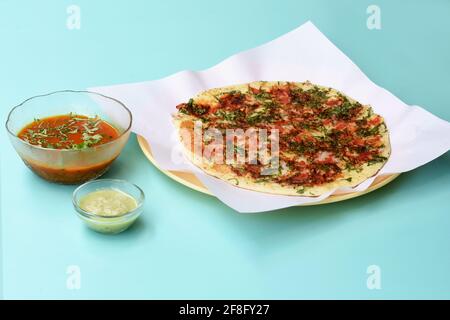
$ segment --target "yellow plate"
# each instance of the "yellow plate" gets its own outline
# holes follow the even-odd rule
[[[177,171],[172,171],[161,169],[153,157],[151,151],[149,144],[144,137],[138,135],[137,137],[139,145],[146,156],[155,167],[174,180],[190,188],[209,195],[213,195],[196,177],[194,174]],[[401,174],[392,174],[390,175],[380,176],[376,178],[370,187],[364,191],[360,192],[341,193],[341,194],[332,195],[322,201],[303,205],[317,205],[341,201],[360,196],[375,190],[387,184],[396,178]]]

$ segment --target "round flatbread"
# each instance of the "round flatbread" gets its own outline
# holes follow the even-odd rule
[[[342,186],[354,187],[378,172],[386,162],[390,154],[389,134],[383,118],[375,113],[369,105],[364,105],[334,89],[313,84],[309,82],[271,82],[260,81],[208,90],[177,106],[178,111],[174,116],[174,123],[187,156],[196,165],[208,174],[245,189],[282,195],[317,196]]]

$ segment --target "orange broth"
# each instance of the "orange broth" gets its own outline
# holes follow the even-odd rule
[[[115,139],[119,136],[119,132],[111,125],[98,117],[90,118],[86,116],[73,114],[59,115],[35,120],[23,128],[18,134],[19,138],[31,144],[52,149],[82,149],[106,143]]]
[[[71,114],[53,116],[41,119],[36,119],[31,123],[27,125],[16,135],[21,139],[33,145],[39,146],[44,148],[62,150],[81,150],[93,147],[110,142],[119,137],[120,133],[112,125],[98,117],[91,118],[81,115],[70,113]],[[114,158],[89,166],[80,165],[60,168],[53,167],[49,164],[35,163],[37,162],[27,159],[23,159],[26,164],[41,177],[50,181],[59,183],[68,184],[80,183],[97,177],[107,170],[116,157],[115,155]]]

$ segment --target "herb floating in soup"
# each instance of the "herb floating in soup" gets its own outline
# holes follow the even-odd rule
[[[31,144],[45,148],[56,149],[71,149],[78,150],[96,146],[109,142],[115,139],[119,136],[119,132],[111,125],[98,117],[89,117],[71,113],[67,115],[59,115],[40,119],[36,119],[31,123],[24,127],[18,134],[19,138]]]
[[[40,176],[49,181],[66,184],[74,184],[84,182],[96,178],[105,172],[120,152],[121,146],[125,140],[120,141],[121,132],[103,119],[96,117],[89,117],[72,113],[62,115],[58,115],[35,120],[27,125],[17,134],[18,138],[32,145],[44,148],[38,152],[22,155],[22,159],[28,167]],[[118,143],[102,148],[95,148],[114,140]],[[68,150],[73,151],[87,151],[85,152],[63,152]]]

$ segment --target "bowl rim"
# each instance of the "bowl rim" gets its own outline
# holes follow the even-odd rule
[[[24,144],[34,148],[47,151],[66,152],[85,152],[88,150],[93,150],[97,148],[113,144],[119,140],[122,137],[130,132],[132,126],[133,120],[133,116],[129,108],[122,102],[114,98],[97,92],[85,90],[75,90],[68,89],[64,90],[59,90],[43,94],[41,94],[29,97],[19,104],[13,107],[9,112],[5,123],[5,127],[9,135],[14,138],[18,140]],[[119,136],[112,140],[108,142],[92,147],[85,149],[87,150],[65,149],[58,149],[46,148],[36,145],[34,145],[26,141],[19,138],[16,134],[11,131],[8,125],[10,122],[12,113],[19,108],[31,100],[56,94],[61,93],[82,93],[93,94],[108,99],[112,100],[116,102],[128,113],[129,117],[129,122],[128,126]]]
[[[75,189],[72,194],[72,202],[76,212],[86,218],[100,218],[105,220],[103,221],[95,221],[100,223],[104,222],[108,222],[107,220],[127,218],[132,216],[140,212],[140,210],[144,204],[145,200],[145,193],[140,187],[133,183],[126,180],[120,179],[108,179],[97,179],[88,181],[82,184]],[[138,190],[140,195],[139,200],[129,194],[129,196],[133,197],[137,202],[137,207],[132,210],[121,215],[115,216],[104,216],[89,212],[82,209],[79,205],[76,200],[76,196],[79,191],[85,187],[90,184],[97,183],[102,183],[100,182],[115,183],[120,183],[127,184],[132,186]],[[108,187],[103,188],[107,189]]]

